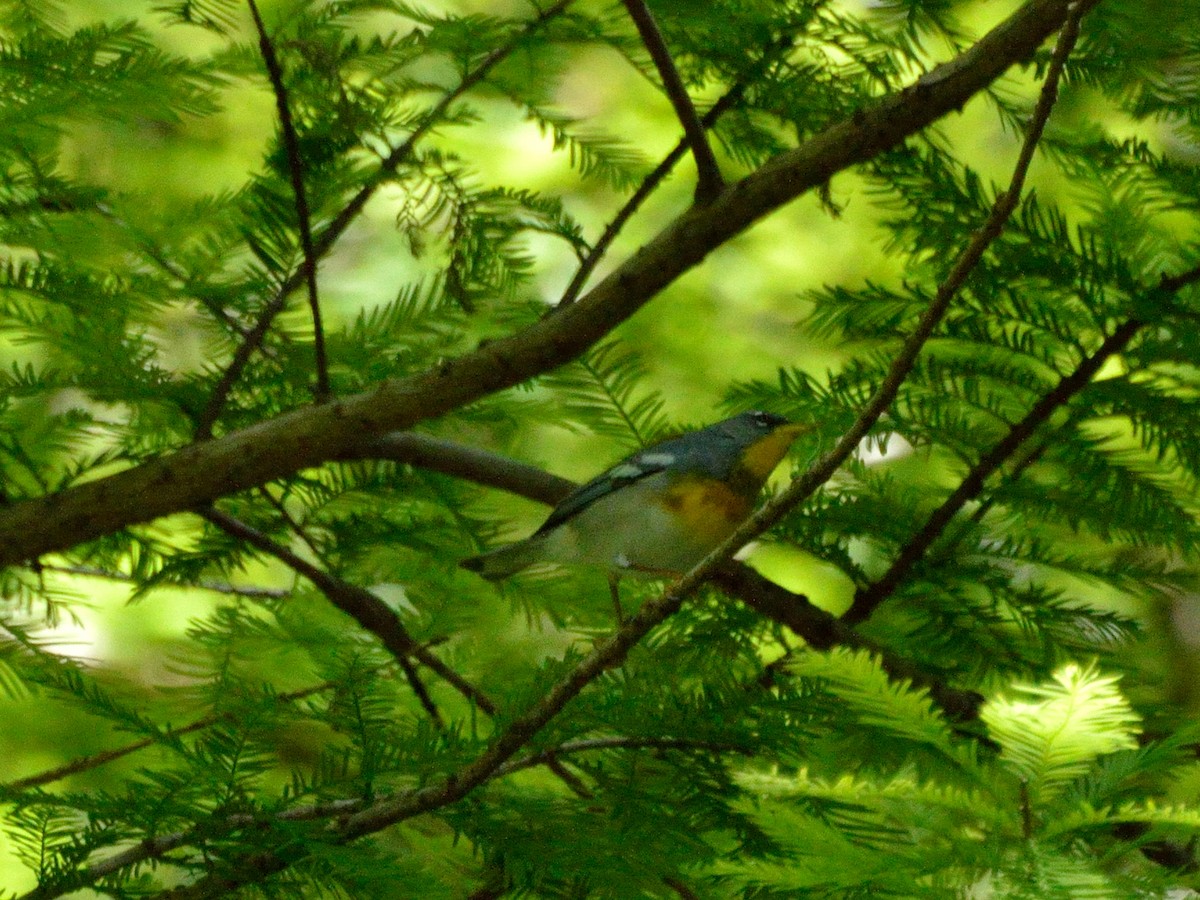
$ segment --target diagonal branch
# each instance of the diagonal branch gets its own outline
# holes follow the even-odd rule
[[[259,38],[259,46],[275,98],[293,192],[302,252],[304,257],[301,272],[305,282],[313,322],[316,377],[315,400],[323,403],[330,395],[327,361],[316,277],[317,257],[312,238],[310,214],[304,182],[303,162],[295,129],[281,67],[255,0],[247,0]],[[209,429],[213,423],[206,420]]]
[[[1091,5],[1081,1],[1071,9],[1057,42],[1008,187],[995,201],[987,222],[975,237],[938,290],[938,296],[947,291],[956,292],[992,242],[997,238],[1019,202],[1030,165],[1058,96],[1058,88],[1063,70],[1078,38],[1080,21]],[[1039,403],[1026,419],[1013,428],[1006,439],[984,458],[992,464],[974,485],[974,470],[952,496],[958,504],[949,510],[950,501],[937,511],[879,581],[858,593],[852,605],[843,618],[849,625],[864,621],[884,599],[894,591],[904,577],[962,505],[982,488],[983,480],[1028,438],[1058,404],[1051,405],[1040,419],[1030,420],[1043,404]],[[1107,356],[1118,351],[1134,334],[1138,325],[1098,361],[1079,387],[1086,382]],[[1021,432],[1019,438],[1004,455],[992,460],[993,454],[1027,424],[1029,430]]]
[[[377,637],[388,651],[398,660],[414,658],[437,674],[470,702],[489,715],[495,715],[496,705],[485,695],[413,638],[396,613],[378,597],[366,589],[342,580],[320,569],[263,533],[228,514],[211,507],[198,512],[202,517],[223,530],[281,561],[314,584],[332,604],[355,620],[360,626]],[[423,689],[413,685],[419,699]]]
[[[696,163],[698,174],[698,182],[695,194],[696,202],[703,203],[710,201],[720,193],[725,185],[705,131],[655,20],[644,0],[622,0],[661,77],[665,91],[683,127],[686,139]]]
[[[430,132],[442,119],[449,107],[485,79],[497,65],[516,50],[541,26],[564,11],[574,0],[559,0],[526,23],[509,42],[492,51],[427,113],[403,142],[390,151],[371,176],[315,239],[313,247],[314,262],[329,251],[374,195],[412,155],[417,142]],[[247,332],[212,394],[197,429],[197,439],[206,439],[212,436],[212,429],[230,393],[253,354],[261,345],[274,320],[283,309],[288,295],[298,287],[306,276],[302,269],[286,279],[260,313],[253,327]]]
[[[407,656],[400,656],[397,661],[411,689],[437,729],[442,731],[445,727],[445,721],[415,667]],[[286,524],[291,532],[303,541],[313,555],[325,568],[329,568],[327,560],[305,529],[288,511],[283,501],[274,497],[265,486],[258,491],[276,511]]]
[[[902,549],[893,563],[881,578],[857,594],[851,607],[841,619],[852,626],[866,620],[897,588],[966,503],[978,496],[987,478],[1015,453],[1054,413],[1088,385],[1094,375],[1109,358],[1123,351],[1146,322],[1131,317],[1116,328],[1090,356],[1084,358],[1077,367],[1034,405],[1022,420],[1013,425],[1005,436],[980,459],[954,491],[930,516],[924,525]],[[1172,295],[1182,288],[1200,281],[1200,266],[1180,275],[1164,277],[1155,291],[1161,298]]]
[[[499,339],[419,375],[384,381],[366,392],[293,411],[215,440],[192,445],[110,476],[98,478],[51,496],[19,502],[0,509],[0,564],[18,562],[99,537],[138,522],[201,506],[217,498],[341,456],[367,437],[405,428],[513,385],[573,359],[647,303],[653,295],[758,219],[851,165],[872,158],[960,106],[1002,74],[1012,63],[1026,58],[1065,20],[1071,5],[1067,0],[1032,0],[970,48],[922,77],[916,84],[831,127],[798,148],[780,155],[705,205],[693,207],[581,299],[512,336]],[[806,489],[811,491],[829,474],[816,471]]]
[[[399,431],[362,442],[342,455],[343,460],[386,459],[453,476],[512,493],[554,506],[578,486],[575,482],[556,476],[536,467],[496,453],[415,432]]]

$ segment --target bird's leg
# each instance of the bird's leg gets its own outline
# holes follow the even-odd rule
[[[623,608],[620,600],[619,591],[619,586],[620,574],[614,570],[610,570],[608,574],[608,581],[611,599],[613,604],[617,626],[620,627],[624,622]]]

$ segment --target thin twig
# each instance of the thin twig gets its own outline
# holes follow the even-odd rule
[[[414,665],[406,656],[398,660],[403,673],[411,689],[421,705],[429,716],[436,728],[440,731],[445,729],[445,721]]]
[[[253,599],[283,599],[292,593],[291,588],[279,588],[243,587],[220,582],[202,581],[194,584],[169,582],[162,582],[154,586],[158,588],[170,588],[182,590],[200,589],[226,595],[241,596]],[[133,584],[142,584],[133,576],[96,567],[81,565],[56,565],[43,563],[38,567],[41,571],[95,578]]]
[[[699,895],[690,889],[682,880],[677,877],[672,877],[668,876],[663,878],[663,883],[673,891],[683,900],[700,900]]]
[[[185,289],[189,287],[191,280],[189,273],[164,254],[142,231],[120,215],[109,204],[100,202],[95,204],[94,209],[98,214],[119,226],[133,237],[142,253],[172,279]],[[245,337],[249,330],[235,316],[211,298],[197,292],[191,295],[229,330],[241,337]]]
[[[445,722],[419,674],[407,656],[398,657],[399,665],[412,691],[439,731],[445,728]],[[258,491],[272,506],[287,525],[290,531],[303,541],[324,568],[329,569],[328,562],[320,549],[312,539],[305,528],[290,513],[282,501],[274,497],[265,486]]]
[[[198,511],[202,517],[223,530],[278,559],[314,584],[331,602],[379,640],[398,661],[411,656],[429,668],[485,713],[495,715],[496,707],[490,699],[413,638],[394,611],[382,600],[370,591],[336,577],[315,566],[263,533],[236,518],[213,507]]]
[[[0,785],[0,791],[19,790],[46,785],[78,773],[95,769],[121,758],[172,739],[206,729],[216,724],[234,719],[234,713],[229,712],[203,717],[184,726],[167,729],[160,735],[132,742],[123,746],[77,759],[58,767]],[[279,702],[289,703],[338,687],[336,682],[328,681],[311,687],[276,695],[274,699]]]
[[[661,77],[665,91],[680,121],[697,166],[698,180],[695,196],[696,202],[705,203],[716,197],[725,186],[714,154],[707,140],[707,136],[655,20],[643,0],[623,0],[624,5],[635,25]]]
[[[595,795],[584,783],[582,779],[569,770],[557,757],[552,756],[542,761],[543,765],[570,789],[580,799],[589,800],[594,799]]]
[[[317,560],[323,565],[328,565],[323,553],[301,523],[296,520],[287,509],[282,499],[274,496],[270,491],[268,487],[263,485],[256,492],[267,501],[278,514],[292,533],[302,541]]]
[[[559,0],[525,24],[510,41],[490,53],[427,113],[404,141],[390,151],[363,185],[314,240],[314,258],[319,259],[325,256],[374,195],[412,155],[416,144],[439,123],[449,107],[471,89],[483,81],[496,65],[521,46],[528,37],[544,24],[565,10],[573,0]],[[287,278],[260,312],[257,320],[235,352],[232,360],[214,389],[196,430],[197,440],[211,438],[213,427],[230,393],[253,354],[261,345],[274,320],[284,307],[288,295],[304,281],[303,272],[297,272]]]
[[[259,38],[259,47],[275,98],[293,192],[303,258],[301,272],[307,287],[307,293],[313,322],[316,377],[315,397],[318,403],[326,401],[330,395],[328,369],[316,278],[317,259],[312,236],[310,214],[304,182],[303,162],[291,112],[281,67],[255,0],[247,0]]]
[[[645,178],[607,226],[601,236],[592,246],[576,271],[555,308],[569,305],[577,299],[588,279],[624,226],[673,169],[686,152],[689,145],[686,137],[681,140]],[[720,98],[702,119],[703,127],[711,127],[721,115],[738,102],[745,90],[745,84],[735,86]]]
[[[751,755],[752,751],[748,747],[732,744],[676,738],[612,736],[608,737],[578,739],[565,742],[556,746],[515,759],[497,768],[492,778],[500,778],[519,771],[545,764],[548,760],[555,760],[565,756],[598,751],[648,749],[667,751],[718,753],[734,753],[745,756]]]

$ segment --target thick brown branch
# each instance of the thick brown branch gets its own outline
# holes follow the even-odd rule
[[[303,162],[281,67],[255,0],[247,0],[259,38],[259,47],[274,94],[293,192],[303,260],[301,271],[305,282],[313,323],[316,378],[315,396],[318,402],[324,402],[330,395],[328,371],[316,276],[317,257],[313,242],[310,214],[304,182]],[[211,430],[212,421],[204,421],[201,426]]]
[[[1027,58],[1067,18],[1069,0],[1032,0],[964,53],[924,76],[915,85],[828,129],[799,148],[783,154],[723,192],[715,201],[688,211],[584,297],[516,335],[496,341],[420,375],[384,382],[367,392],[284,414],[222,438],[190,446],[117,474],[94,480],[49,497],[19,502],[0,510],[0,564],[18,562],[102,536],[134,523],[201,506],[221,496],[255,486],[346,454],[365,437],[402,429],[518,383],[575,358],[706,255],[768,213],[855,163],[870,159],[965,103],[1014,63]],[[828,464],[795,490],[794,496],[816,488],[839,463]],[[855,446],[863,435],[849,435]]]
[[[623,0],[624,5],[634,23],[658,71],[669,99],[682,126],[697,166],[698,180],[695,196],[697,202],[707,202],[716,197],[724,187],[724,182],[703,126],[651,12],[643,0]]]

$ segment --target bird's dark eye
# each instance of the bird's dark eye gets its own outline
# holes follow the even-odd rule
[[[762,411],[755,411],[751,413],[755,425],[766,430],[772,429],[788,422],[784,417],[771,413]]]

